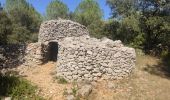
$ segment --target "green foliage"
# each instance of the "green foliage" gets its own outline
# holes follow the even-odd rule
[[[142,24],[143,26],[142,28],[145,33],[145,37],[146,39],[145,44],[145,48],[146,50],[155,49],[154,52],[155,50],[155,52],[160,54],[162,50],[167,48],[170,44],[169,43],[170,36],[169,32],[170,34],[170,23],[163,18],[165,17],[156,16],[152,16],[154,17],[150,17],[146,19],[144,19]]]
[[[72,90],[74,96],[76,96],[78,89],[75,87],[73,87]]]
[[[137,18],[135,18],[137,17],[132,15],[130,16],[125,18],[120,22],[120,26],[118,30],[118,34],[117,34],[120,39],[121,40],[125,43],[128,44],[132,42],[134,41],[132,40],[134,40],[137,35],[138,37],[139,32],[140,34],[139,22]]]
[[[32,100],[30,99],[42,100],[42,98],[36,95],[36,89],[38,89],[34,86],[33,86],[27,81],[21,78],[16,77],[12,75],[4,75],[0,74],[0,91],[1,89],[0,94],[2,96],[9,96],[13,98],[15,100]]]
[[[69,10],[67,6],[68,5],[65,5],[62,1],[58,0],[53,0],[48,6],[46,10],[46,15],[47,13],[46,18],[47,19],[49,20],[54,19],[61,18],[65,19],[68,18]]]
[[[0,11],[0,45],[5,44],[8,42],[8,34],[9,36],[12,32],[12,28],[11,21],[8,17],[6,13],[4,11]]]
[[[98,3],[94,0],[83,0],[78,6],[75,11],[74,14],[74,20],[88,27],[89,30],[92,36],[98,36],[98,34],[102,33],[101,30],[102,25],[102,21],[101,20],[103,15]]]
[[[22,43],[23,42],[24,43],[29,41],[31,39],[29,39],[31,35],[30,36],[31,32],[29,30],[28,31],[26,27],[15,25],[17,26],[13,25],[14,30],[13,31],[14,34],[11,34],[9,37],[9,43]]]
[[[26,42],[33,41],[31,37],[32,37],[33,34],[31,33],[38,33],[39,28],[41,21],[41,17],[39,13],[28,3],[27,4],[26,0],[6,0],[6,4],[5,8],[13,24],[12,24],[15,30],[13,30],[13,34],[10,36],[8,36],[13,38],[10,38],[10,41],[15,41],[16,43],[21,42]],[[19,36],[20,35],[22,36]]]
[[[170,25],[170,15],[169,10],[170,6],[170,2],[166,0],[159,0],[161,1],[153,0],[107,0],[107,2],[111,8],[112,10],[113,21],[112,22],[111,21],[109,26],[113,27],[106,30],[108,34],[108,36],[112,37],[112,39],[119,39],[123,41],[124,43],[132,46],[138,48],[142,48],[147,52],[154,52],[154,54],[159,55],[165,50],[166,51],[170,51],[170,33],[169,29]],[[117,22],[115,18],[119,20]],[[116,24],[118,25],[116,27],[115,23]]]
[[[120,40],[124,43],[128,45],[130,45],[134,47],[139,47],[143,44],[144,40],[144,38],[143,33],[142,33],[140,28],[140,24],[139,20],[138,15],[132,15],[127,17],[120,20],[114,20],[116,19],[111,20],[106,24],[105,29],[106,33],[105,35],[111,39],[116,40]]]
[[[110,7],[112,11],[112,16],[115,17],[121,16],[125,17],[130,15],[135,12],[136,8],[137,10],[136,6],[136,3],[140,0],[107,0],[107,3]]]
[[[86,26],[88,26],[97,21],[101,20],[102,16],[102,12],[98,4],[95,0],[83,0],[78,6],[75,11],[75,17],[77,21]]]
[[[62,77],[56,77],[58,83],[61,84],[67,84],[68,83],[66,79]]]

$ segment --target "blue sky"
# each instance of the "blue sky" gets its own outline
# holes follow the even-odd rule
[[[33,5],[37,11],[41,13],[41,14],[45,14],[46,9],[47,5],[53,0],[26,0]],[[102,10],[104,14],[103,18],[106,19],[108,19],[110,15],[111,12],[109,7],[108,6],[107,4],[106,6],[106,0],[97,0],[100,6],[100,7]],[[74,11],[74,10],[81,1],[82,0],[61,0],[69,7],[70,11]],[[5,4],[5,0],[0,0],[0,2],[4,5]]]

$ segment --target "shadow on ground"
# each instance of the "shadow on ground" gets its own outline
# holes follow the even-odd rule
[[[159,62],[159,63],[155,65],[151,65],[147,64],[145,68],[143,68],[143,70],[149,72],[151,74],[159,76],[165,78],[170,79],[170,56],[166,57]]]

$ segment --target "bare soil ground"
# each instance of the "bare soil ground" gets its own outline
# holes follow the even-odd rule
[[[27,71],[24,71],[24,75],[26,75],[26,77],[25,78],[30,81],[35,85],[39,87],[40,91],[39,89],[38,94],[48,100],[62,100],[64,99],[63,94],[64,90],[71,87],[71,84],[58,84],[55,79],[53,74],[55,70],[56,66],[56,64],[52,62],[50,62],[41,66],[39,66],[32,68],[27,69]]]
[[[93,91],[89,97],[88,100],[170,100],[170,94],[169,96],[170,90],[170,82],[169,73],[166,72],[162,70],[163,65],[160,64],[161,61],[159,59],[144,55],[146,56],[137,56],[136,68],[135,68],[134,72],[129,78],[121,80],[109,81],[99,81],[94,88]],[[44,65],[31,68],[26,70],[24,74],[27,75],[26,79],[31,81],[31,82],[39,87],[41,91],[39,91],[40,95],[47,99],[48,100],[64,100],[64,98],[63,93],[66,88],[71,88],[73,84],[58,84],[54,79],[52,74],[54,73],[55,69],[55,64],[51,62],[48,63]],[[113,85],[114,83],[114,88],[109,90],[108,85],[110,81]],[[166,66],[166,67],[170,67],[170,66]]]

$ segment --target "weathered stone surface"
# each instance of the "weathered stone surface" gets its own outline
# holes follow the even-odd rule
[[[39,42],[43,43],[46,42],[57,40],[58,41],[66,37],[76,37],[84,35],[88,35],[89,33],[86,27],[78,23],[68,20],[65,20],[59,19],[57,20],[53,20],[47,21],[41,24],[39,34]]]
[[[61,59],[58,59],[57,73],[58,72],[64,73],[61,69],[63,69],[63,68],[67,70],[67,72],[71,74],[73,78],[70,78],[70,76],[65,74],[60,74],[60,77],[64,77],[65,78],[69,81],[73,81],[78,79],[80,78],[85,81],[85,80],[96,81],[101,78],[105,75],[105,78],[102,79],[107,79],[116,79],[120,79],[124,77],[127,77],[131,72],[135,65],[135,58],[136,56],[135,51],[133,48],[125,47],[119,40],[117,41],[113,41],[109,39],[101,39],[91,38],[86,35],[82,35],[84,36],[76,37],[67,37],[63,39],[64,40],[59,42],[59,48],[58,57]],[[76,75],[74,70],[78,71],[77,72]],[[79,76],[81,77],[77,77],[77,75]]]
[[[134,48],[125,47],[120,40],[114,41],[107,38],[100,39],[92,38],[89,35],[87,28],[77,23],[72,21],[59,19],[60,20],[53,20],[45,22],[41,25],[39,36],[39,42],[35,43],[17,45],[5,46],[0,46],[0,68],[17,66],[23,64],[27,66],[36,66],[37,64],[41,64],[48,61],[49,49],[49,42],[58,42],[58,56],[57,67],[56,72],[57,70],[57,76],[62,77],[69,81],[75,81],[73,80],[82,81],[96,81],[101,78],[104,79],[121,79],[128,76],[132,71],[135,65],[135,61],[136,55]]]
[[[32,43],[28,44],[12,44],[8,45],[0,46],[0,68],[13,68],[23,64],[27,66],[30,66],[40,64],[45,61],[47,57],[46,56],[48,55],[45,55],[46,49],[47,47],[42,46],[42,44],[40,43]]]
[[[68,95],[66,98],[66,100],[75,100],[75,97],[72,95]]]
[[[81,87],[78,91],[78,96],[83,97],[81,98],[85,98],[89,96],[92,91],[92,86],[90,85],[85,85]]]
[[[116,84],[112,83],[113,82],[108,82],[107,87],[109,89],[116,89],[117,88]]]

